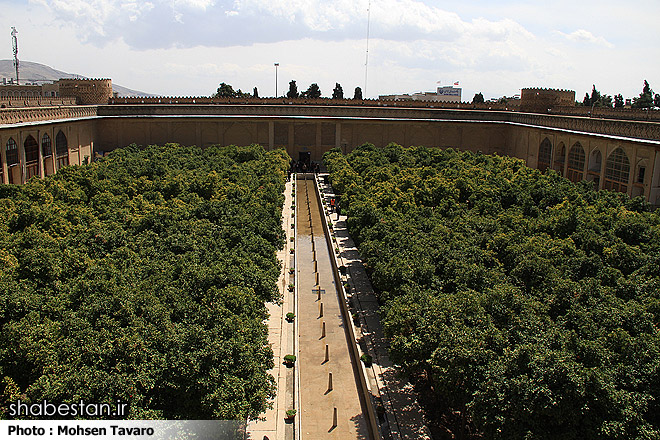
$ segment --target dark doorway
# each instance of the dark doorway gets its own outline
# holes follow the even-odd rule
[[[311,154],[311,152],[299,152],[298,167],[299,171],[305,172],[309,170],[310,170]]]

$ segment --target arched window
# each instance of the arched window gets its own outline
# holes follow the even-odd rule
[[[26,179],[30,179],[31,177],[39,175],[39,167],[38,163],[39,151],[39,147],[37,142],[32,135],[28,135],[24,143],[24,147],[26,164]]]
[[[566,148],[562,141],[556,150],[554,164],[553,168],[561,175],[563,175],[566,152]]]
[[[573,182],[578,182],[583,180],[583,173],[585,162],[585,152],[583,148],[579,142],[576,142],[573,146],[569,152],[568,163],[567,178]]]
[[[56,138],[56,152],[58,157],[62,155],[68,154],[68,144],[67,139],[63,132],[61,130],[57,133]]]
[[[547,136],[541,143],[539,148],[538,159],[538,164],[537,168],[543,172],[547,170],[551,166],[552,154],[552,145]]]
[[[57,165],[57,169],[60,169],[65,166],[69,165],[68,146],[67,138],[61,130],[60,130],[56,136],[56,147]]]
[[[26,163],[30,163],[35,162],[38,160],[39,153],[38,148],[38,144],[34,137],[29,134],[24,143],[25,157]]]
[[[595,149],[590,153],[589,160],[587,175],[587,180],[594,182],[594,189],[598,190],[598,185],[599,185],[602,166],[602,155],[599,149]]]
[[[11,137],[6,144],[6,156],[7,166],[11,167],[17,165],[19,161],[18,154],[18,148],[16,142]]]
[[[622,148],[616,148],[610,155],[607,160],[606,164],[604,188],[621,192],[627,192],[630,169],[630,162],[626,154]]]
[[[52,154],[52,147],[51,140],[47,133],[42,136],[42,154],[44,158],[46,157],[50,157]]]

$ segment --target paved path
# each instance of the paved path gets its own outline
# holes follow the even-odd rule
[[[373,359],[373,366],[367,369],[371,390],[380,406],[379,421],[383,438],[402,439],[431,439],[430,432],[424,423],[423,416],[411,386],[408,382],[397,377],[395,369],[388,355],[389,345],[383,334],[378,303],[371,284],[363,265],[358,251],[346,228],[346,216],[334,213],[330,216],[333,223],[337,246],[339,247],[341,256],[338,265],[347,266],[347,274],[344,278],[349,284],[352,293],[350,303],[358,313],[360,320],[360,325],[358,338],[363,351],[369,353]],[[327,202],[334,194],[331,185],[320,184],[322,192]],[[323,175],[319,180],[323,182]]]
[[[255,440],[342,439],[367,439],[367,430],[363,407],[358,395],[355,374],[351,362],[330,262],[331,257],[324,239],[319,208],[311,181],[300,181],[297,192],[298,218],[294,219],[291,214],[293,182],[287,183],[283,213],[283,226],[287,235],[286,247],[277,254],[283,266],[278,285],[282,294],[282,304],[267,304],[270,316],[267,322],[269,329],[269,341],[273,349],[275,366],[270,372],[275,379],[278,389],[272,407],[261,418],[248,424],[247,438]],[[387,353],[388,344],[382,333],[378,304],[356,248],[346,229],[346,216],[331,215],[335,236],[334,244],[341,250],[338,265],[345,265],[348,269],[345,279],[350,285],[352,305],[358,313],[361,322],[357,335],[362,351],[371,354],[374,360],[373,366],[367,369],[371,391],[379,407],[379,422],[383,439],[431,439],[410,384],[398,378]],[[316,276],[313,258],[311,231],[313,234],[322,299],[318,300]],[[281,363],[285,354],[295,354],[299,357],[295,368],[287,368]],[[299,411],[294,423],[285,423],[285,410],[294,408]],[[287,286],[297,278],[298,305]],[[295,324],[288,323],[284,318],[289,310],[298,314]],[[290,249],[296,247],[298,266],[292,276],[288,269],[296,267]],[[331,186],[320,184],[326,199],[333,196]],[[329,372],[333,374],[333,390],[328,390]],[[333,409],[337,407],[337,426],[333,427]],[[307,197],[304,184],[308,184],[310,211],[307,211]],[[298,226],[298,237],[291,225],[295,219]],[[322,337],[322,322],[326,322],[326,335]],[[323,303],[323,317],[319,316],[319,303]],[[327,343],[329,360],[325,363],[325,347]],[[309,215],[311,211],[313,225],[310,231]]]
[[[300,405],[301,411],[300,428],[303,439],[367,439],[367,425],[360,400],[355,374],[351,360],[330,262],[330,256],[323,232],[319,208],[313,181],[299,180],[297,193],[298,219],[297,255],[298,295],[299,360],[298,365],[300,372]],[[337,424],[333,420],[335,407],[337,411]],[[329,377],[332,373],[332,389],[329,388]],[[322,292],[320,301],[318,291],[319,286]],[[323,336],[323,323],[325,323],[325,336]],[[329,357],[326,362],[326,345]],[[309,211],[307,206],[309,196]]]

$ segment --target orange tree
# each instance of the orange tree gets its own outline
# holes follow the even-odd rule
[[[0,186],[0,408],[6,416],[7,404],[19,396],[31,403],[44,399],[54,402],[114,402],[117,398],[129,404],[131,418],[240,419],[255,417],[263,412],[274,391],[274,381],[267,371],[274,364],[267,336],[265,302],[277,300],[278,263],[274,253],[284,245],[281,223],[285,171],[290,158],[282,151],[265,152],[261,146],[195,148],[171,144],[166,146],[130,147],[114,151],[106,158],[88,166],[71,166],[44,180],[35,179],[22,186]]]
[[[575,185],[551,171],[545,174],[528,168],[519,159],[421,147],[406,148],[393,144],[381,149],[366,144],[345,156],[335,149],[324,156],[335,189],[341,196],[341,209],[348,214],[348,230],[356,241],[382,305],[384,326],[391,343],[391,358],[421,391],[430,420],[461,438],[520,439],[639,439],[660,437],[660,219],[643,200],[611,192],[597,192],[586,182]]]

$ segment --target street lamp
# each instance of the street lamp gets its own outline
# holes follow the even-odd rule
[[[278,71],[279,63],[274,63],[275,69],[275,96],[277,99],[278,95],[278,90],[277,85],[278,87],[278,81],[277,77],[278,75]]]

